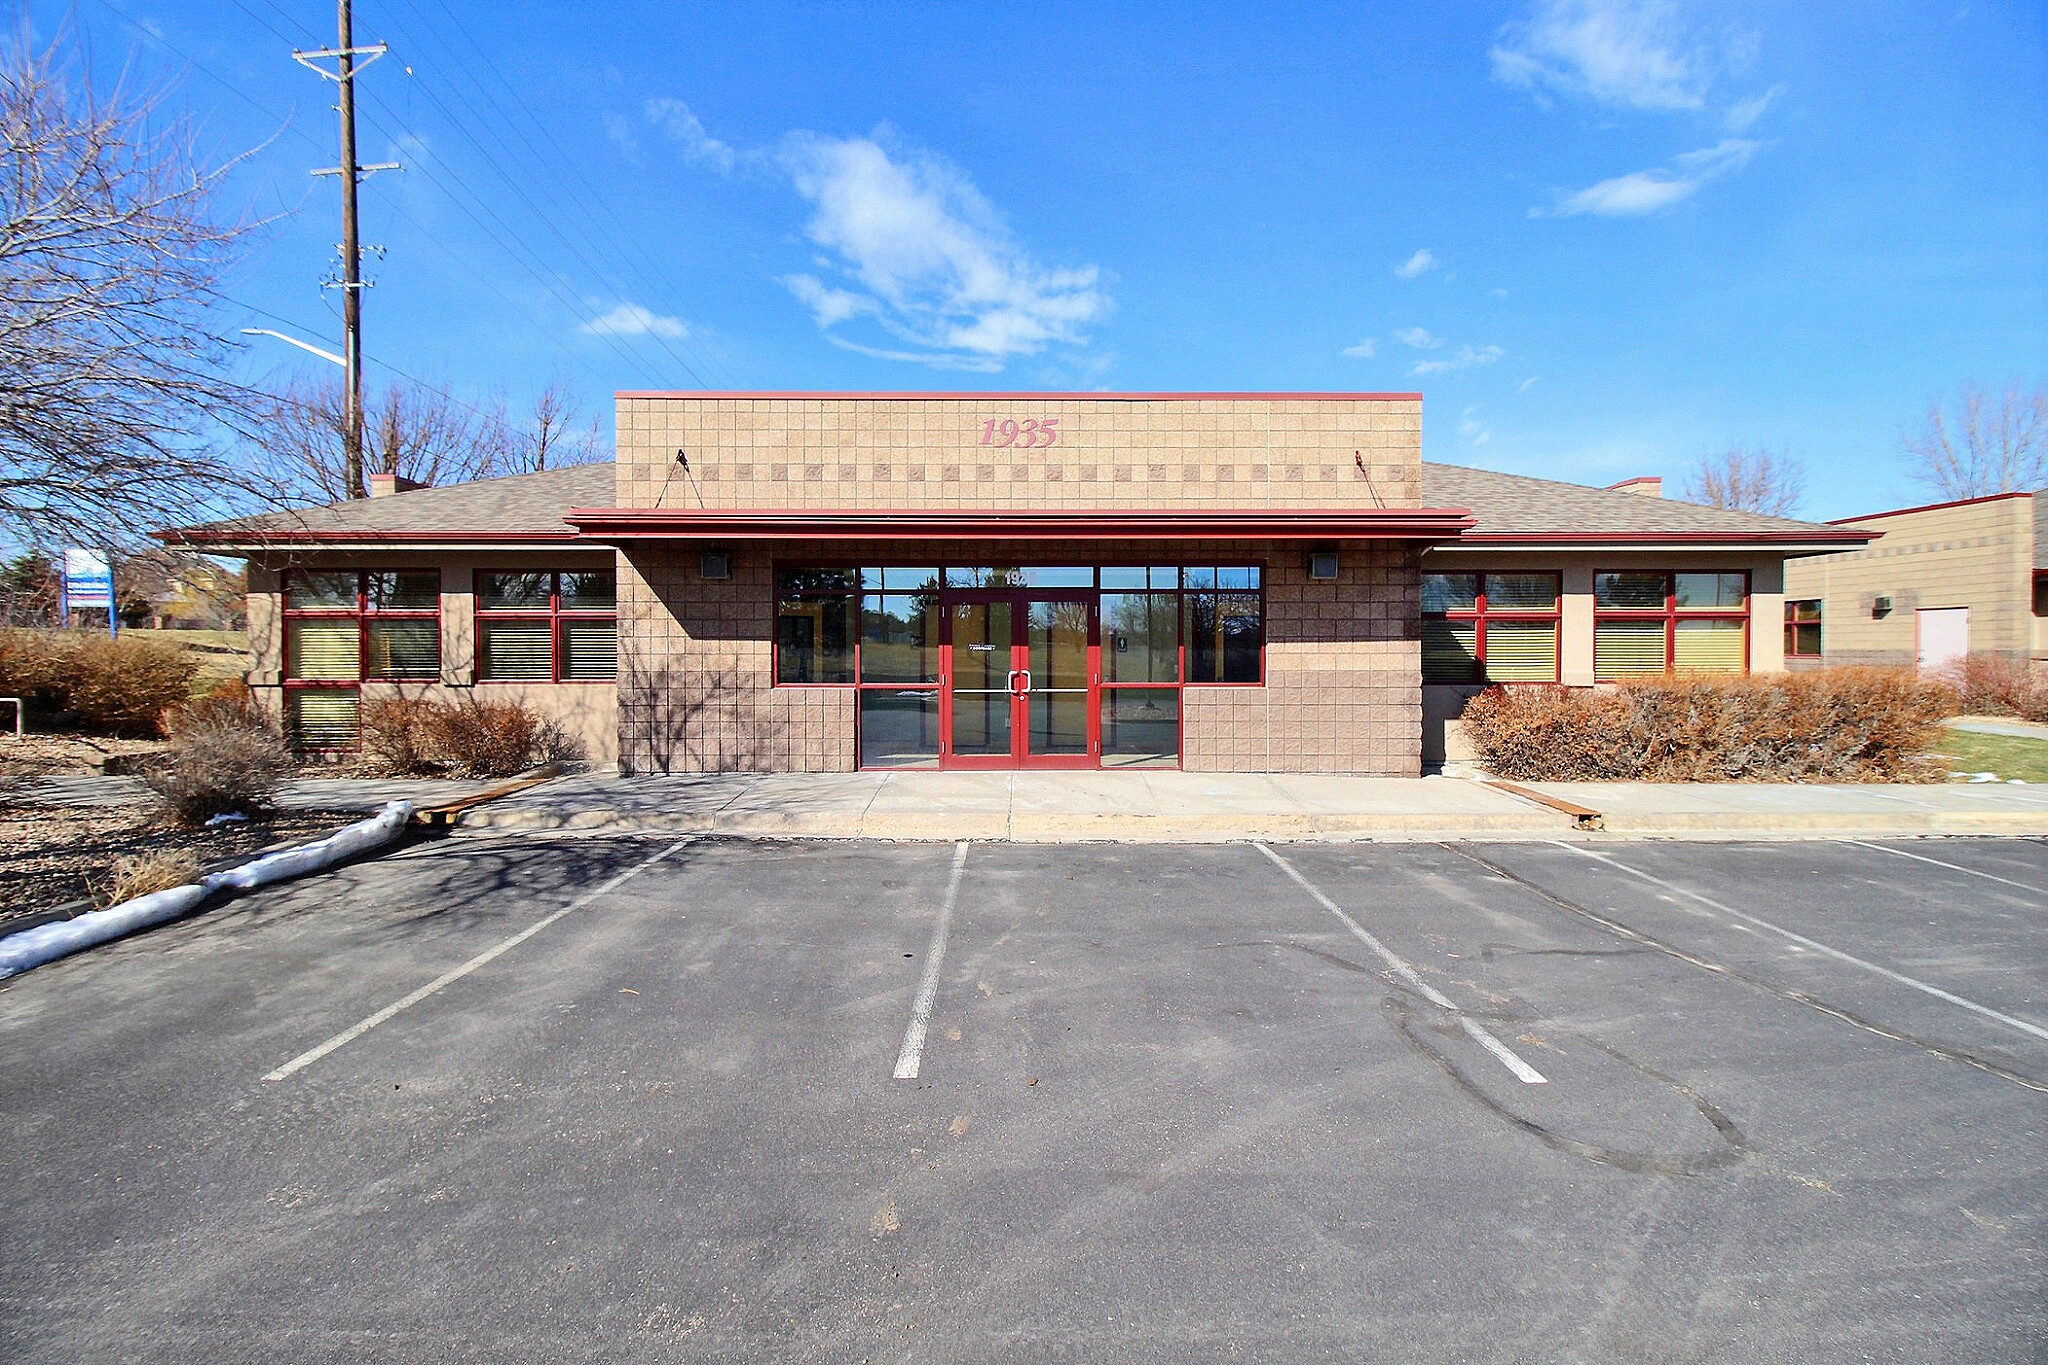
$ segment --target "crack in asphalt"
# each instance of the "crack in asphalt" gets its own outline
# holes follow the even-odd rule
[[[1806,992],[1778,984],[1676,946],[1577,903],[1493,861],[1450,843],[1441,843],[1439,847],[1529,891],[1553,905],[1633,943],[1652,949],[1696,968],[1740,982],[1771,995],[1821,1012],[1873,1035],[1912,1046],[1934,1057],[1969,1066],[2031,1091],[2048,1094],[2048,1084],[1962,1048],[1951,1047],[1886,1026]]]

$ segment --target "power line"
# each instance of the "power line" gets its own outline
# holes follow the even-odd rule
[[[533,219],[551,232],[570,257],[576,260],[595,277],[612,285],[614,294],[625,295],[615,280],[609,280],[604,269],[590,258],[574,236],[565,230],[513,175],[507,172],[500,159],[440,97],[430,85],[421,85],[421,92],[502,181]],[[704,382],[695,369],[670,343],[670,339],[657,333],[650,333],[678,364],[700,384]],[[489,122],[452,81],[448,87],[451,95],[470,109],[472,115]],[[401,27],[399,32],[414,49],[426,46]],[[509,125],[500,108],[499,117]],[[516,132],[507,125],[505,131]]]
[[[562,169],[582,187],[583,196],[571,193],[563,201],[577,209],[587,223],[605,235],[619,255],[637,257],[648,278],[676,296],[683,292],[620,220],[608,197],[600,193],[587,177],[580,162],[564,149],[547,124],[536,116],[519,91],[445,0],[434,2],[531,125],[556,153]],[[534,143],[519,131],[496,98],[472,72],[463,71],[498,115],[502,126],[525,146],[535,166],[545,169],[547,164]],[[705,362],[717,366],[735,387],[746,387],[712,337],[699,339],[697,348]],[[431,33],[431,22],[412,0],[403,2]],[[609,224],[601,222],[592,204],[609,219]]]

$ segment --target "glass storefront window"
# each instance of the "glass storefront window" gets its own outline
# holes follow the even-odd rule
[[[903,768],[929,768],[938,766],[940,755],[940,692],[936,689],[887,688],[861,688],[859,695],[860,761],[863,767]]]
[[[1102,593],[1099,617],[1101,671],[1103,683],[1170,683],[1179,681],[1180,602],[1176,593]]]
[[[1262,681],[1263,631],[1261,600],[1257,595],[1194,590],[1183,595],[1184,632],[1187,672],[1185,681],[1192,683],[1257,683]]]
[[[1595,599],[1597,608],[1608,609],[1662,611],[1666,606],[1667,577],[1661,572],[1615,572],[1595,574]]]
[[[938,682],[940,658],[940,630],[938,593],[936,589],[921,593],[869,593],[863,600],[860,661],[861,682]]]
[[[371,610],[406,610],[437,609],[439,605],[439,571],[372,572],[365,575],[366,601]]]
[[[858,635],[859,595],[846,595],[788,598],[778,601],[776,631],[776,681],[783,683],[849,683],[854,681],[854,642]]]
[[[1746,602],[1747,574],[1738,573],[1679,573],[1674,575],[1674,602],[1678,610],[1741,608]]]
[[[1104,768],[1141,767],[1177,767],[1180,754],[1180,696],[1177,688],[1128,687],[1103,690],[1100,703],[1101,761]]]
[[[1480,574],[1475,573],[1433,573],[1422,575],[1421,609],[1425,614],[1477,610]]]

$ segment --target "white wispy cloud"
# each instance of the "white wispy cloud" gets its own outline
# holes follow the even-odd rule
[[[643,114],[647,123],[675,144],[683,160],[724,173],[731,170],[736,159],[733,149],[727,144],[709,135],[701,121],[682,100],[670,98],[656,98],[645,101]]]
[[[1724,127],[1730,134],[1742,134],[1749,130],[1784,90],[1783,85],[1776,85],[1758,95],[1738,101],[1729,107],[1723,118]]]
[[[1354,345],[1343,349],[1339,354],[1344,357],[1362,359],[1374,357],[1377,353],[1378,343],[1376,338],[1367,338]]]
[[[1462,345],[1446,356],[1416,360],[1407,371],[1410,376],[1420,376],[1458,371],[1477,366],[1495,363],[1506,353],[1499,345],[1488,345],[1476,348],[1470,345]]]
[[[1678,155],[1670,166],[1639,171],[1605,180],[1569,195],[1551,209],[1531,208],[1530,217],[1571,216],[1588,213],[1605,216],[1636,216],[1654,212],[1691,196],[1706,182],[1746,165],[1761,144],[1754,140],[1730,138],[1713,147]]]
[[[1517,393],[1522,393],[1527,391],[1539,381],[1542,376],[1530,376],[1519,383],[1516,390]]]
[[[679,318],[657,314],[643,306],[629,302],[622,302],[608,313],[583,324],[579,330],[590,335],[622,337],[648,335],[669,339],[679,339],[689,334],[689,327]]]
[[[1609,105],[1654,110],[1703,108],[1717,62],[1711,48],[1688,32],[1675,0],[1542,0],[1527,19],[1505,25],[1490,52],[1495,78],[1539,93],[1552,92],[1587,98]]]
[[[1405,279],[1413,279],[1428,271],[1438,264],[1437,258],[1427,247],[1419,249],[1404,262],[1394,268],[1394,273],[1399,277]]]
[[[1395,330],[1393,334],[1396,340],[1413,349],[1432,349],[1439,348],[1445,343],[1442,338],[1434,336],[1421,326]]]
[[[1480,405],[1471,405],[1463,410],[1458,426],[1459,433],[1467,438],[1471,446],[1476,447],[1487,443],[1491,438],[1490,429],[1476,416],[1480,410]]]
[[[785,276],[779,281],[807,306],[835,343],[868,354],[949,368],[994,371],[1014,357],[1036,354],[1053,344],[1080,344],[1086,327],[1110,307],[1096,266],[1042,267],[1014,238],[996,210],[962,171],[932,154],[887,150],[875,139],[798,133],[786,139],[778,158],[799,193],[815,208],[805,232],[840,278],[836,283],[807,273]],[[831,329],[868,316],[891,341],[881,347],[833,334]]]

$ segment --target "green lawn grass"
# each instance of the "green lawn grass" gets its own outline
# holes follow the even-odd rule
[[[1964,773],[1995,772],[2002,781],[2017,778],[2030,783],[2048,784],[2048,740],[1971,732],[1951,728],[1946,729],[1935,751],[1951,771]]]

